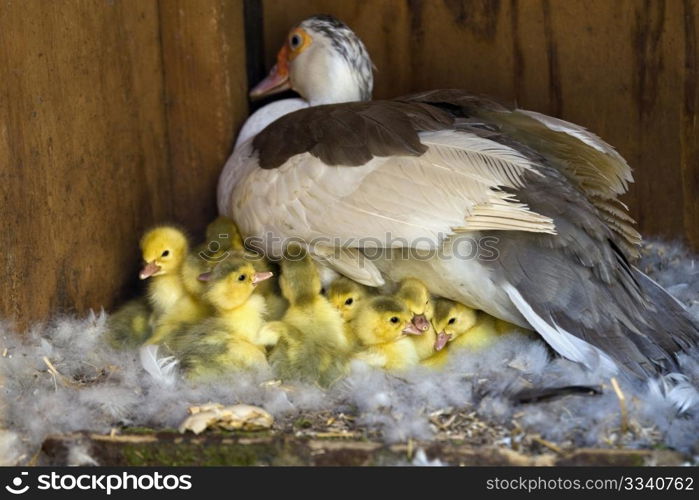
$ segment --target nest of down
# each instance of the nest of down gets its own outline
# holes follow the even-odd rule
[[[177,427],[187,415],[187,407],[212,401],[224,404],[246,403],[262,407],[279,419],[315,412],[328,411],[350,415],[361,430],[389,442],[433,439],[437,432],[432,415],[461,409],[499,427],[525,429],[553,443],[566,443],[576,446],[621,446],[642,448],[663,445],[693,457],[699,454],[699,410],[694,408],[680,416],[670,402],[655,392],[621,381],[616,388],[578,365],[553,355],[543,342],[520,335],[506,336],[479,353],[462,352],[452,358],[445,368],[435,371],[419,367],[398,376],[356,363],[350,374],[327,390],[304,384],[270,384],[263,374],[250,373],[233,375],[201,384],[179,378],[174,386],[165,386],[144,375],[137,351],[114,351],[104,340],[108,316],[104,313],[93,313],[84,318],[64,317],[34,327],[20,335],[8,323],[0,326],[0,376],[3,394],[0,442],[0,461],[7,464],[25,462],[34,455],[47,435],[84,430],[102,432],[132,426],[159,428]],[[699,269],[694,256],[678,245],[647,242],[639,266],[688,307],[693,316],[699,320]],[[529,400],[521,396],[529,389],[557,386],[600,386],[600,394],[569,393],[560,397]],[[680,355],[679,364],[695,386],[699,388],[699,351]],[[507,437],[499,445],[512,445]],[[624,399],[623,412],[619,395]]]

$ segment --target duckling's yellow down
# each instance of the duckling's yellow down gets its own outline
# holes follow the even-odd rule
[[[263,328],[264,336],[278,336],[278,341],[270,356],[270,362],[280,377],[319,383],[323,386],[328,386],[344,374],[349,353],[349,345],[344,333],[343,322],[340,314],[321,293],[320,277],[314,262],[301,247],[294,246],[287,250],[281,264],[281,275],[279,281],[282,293],[290,305],[281,320],[272,322]]]
[[[187,256],[189,245],[186,237],[183,232],[176,228],[167,226],[161,226],[148,231],[141,240],[142,257],[146,264],[140,274],[141,279],[149,279],[148,299],[153,311],[152,320],[153,332],[147,343],[159,343],[165,341],[170,334],[183,323],[194,323],[209,315],[209,309],[196,297],[186,290],[181,273],[182,267]]]
[[[360,343],[360,351],[355,354],[355,358],[362,360],[373,366],[391,371],[401,371],[418,364],[419,358],[414,344],[408,335],[420,333],[412,322],[412,314],[403,302],[391,297],[379,296],[369,300],[358,311],[352,323],[354,332]]]
[[[425,284],[414,278],[407,278],[402,281],[396,294],[396,298],[404,302],[409,310],[412,314],[412,321],[418,330],[424,332],[420,335],[411,336],[410,339],[414,343],[419,359],[422,360],[426,359],[435,353],[435,345],[437,338],[437,334],[431,322],[433,317],[434,307],[430,293]]]
[[[354,333],[351,323],[362,304],[374,294],[371,288],[353,281],[345,277],[337,277],[330,285],[326,294],[329,301],[341,314],[344,324],[345,334],[349,342],[351,349],[357,348],[359,342]]]
[[[151,329],[150,320],[152,311],[146,299],[136,299],[127,303],[110,315],[107,327],[107,341],[114,349],[122,349],[133,348],[142,345],[148,338],[151,334]]]
[[[425,361],[426,366],[441,367],[447,362],[450,354],[461,349],[476,351],[484,348],[491,344],[501,335],[509,332],[516,327],[483,312],[477,311],[462,304],[446,299],[440,298],[435,301],[433,324],[438,334],[440,350]]]
[[[265,300],[261,295],[253,293],[257,284],[272,276],[268,273],[258,273],[251,263],[240,257],[231,256],[217,265],[210,275],[203,296],[215,311],[215,316],[200,323],[181,330],[174,334],[170,343],[182,366],[190,378],[204,378],[227,372],[247,370],[253,368],[259,369],[267,367],[264,347],[260,341],[259,333],[264,321],[266,310]]]
[[[188,254],[182,268],[181,274],[185,288],[188,292],[196,297],[200,297],[204,290],[204,283],[198,279],[199,275],[212,270],[216,264],[222,261],[233,252],[240,252],[244,250],[243,243],[236,225],[232,219],[224,216],[219,216],[207,226],[205,241],[198,245]]]

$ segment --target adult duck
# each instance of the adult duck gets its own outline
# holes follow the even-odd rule
[[[698,345],[699,331],[681,304],[632,264],[641,240],[624,205],[617,199],[632,180],[630,167],[613,148],[580,126],[537,113],[510,108],[460,90],[436,90],[385,101],[371,101],[372,65],[364,45],[348,27],[330,16],[315,16],[292,28],[269,76],[250,93],[256,97],[293,87],[311,106],[281,116],[257,134],[240,144],[224,168],[219,187],[219,210],[235,219],[242,232],[272,257],[280,255],[286,241],[303,239],[318,260],[359,282],[374,286],[411,276],[426,282],[433,293],[455,300],[521,326],[534,328],[560,355],[611,375],[619,370],[642,379],[678,372],[676,354]],[[692,404],[692,391],[677,390],[670,394],[683,409]]]

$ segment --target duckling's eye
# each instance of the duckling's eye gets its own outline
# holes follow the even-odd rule
[[[247,275],[243,274],[238,277],[238,281],[242,281],[241,282],[245,280]]]
[[[170,251],[168,250],[166,250],[162,252],[161,256],[163,257],[167,257],[170,253]]]
[[[454,317],[453,317],[449,319],[448,324],[452,325],[453,324],[456,322],[456,318]]]
[[[391,317],[390,320],[391,323],[395,323],[394,324],[399,322],[399,318],[395,316],[393,317]]]
[[[300,35],[298,34],[294,34],[290,37],[289,41],[289,45],[292,50],[296,50],[300,47],[302,43],[302,39]]]
[[[345,305],[352,305],[353,303],[353,298],[348,298],[347,300],[346,298]]]

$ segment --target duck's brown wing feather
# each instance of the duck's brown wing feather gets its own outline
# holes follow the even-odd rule
[[[280,167],[292,156],[303,153],[310,153],[328,165],[358,166],[366,163],[373,158],[397,155],[419,156],[428,149],[420,141],[418,132],[439,130],[452,127],[455,118],[436,107],[418,103],[404,103],[391,101],[364,102],[317,106],[299,110],[284,116],[271,124],[255,137],[252,147],[259,152],[259,164],[261,168],[270,169]]]

